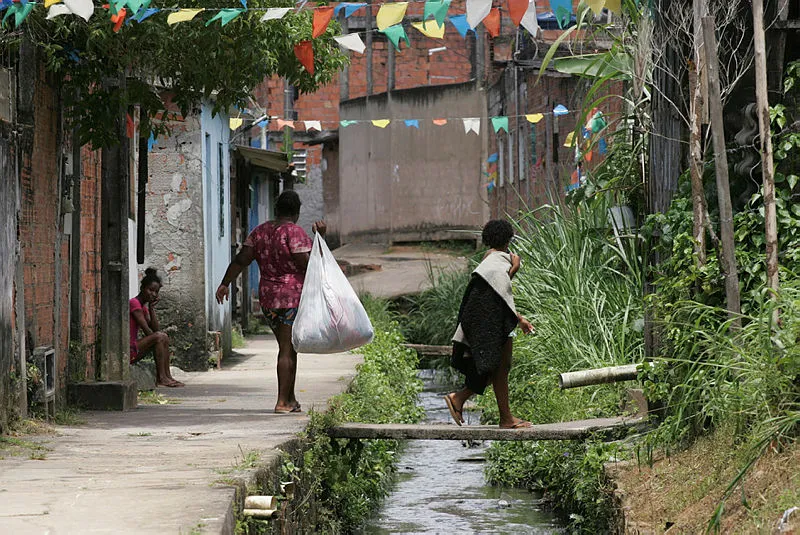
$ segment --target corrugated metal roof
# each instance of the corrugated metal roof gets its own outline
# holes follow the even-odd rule
[[[249,147],[241,145],[236,145],[236,151],[247,161],[252,165],[277,172],[286,172],[289,168],[289,161],[285,153],[258,148]]]

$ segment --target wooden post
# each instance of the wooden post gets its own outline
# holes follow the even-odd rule
[[[759,125],[760,145],[765,225],[767,285],[773,292],[773,299],[779,288],[777,226],[775,196],[774,168],[770,124],[767,77],[765,35],[763,21],[764,17],[763,8],[763,0],[753,0],[752,5],[754,29],[755,80],[756,84],[756,105]]]
[[[710,118],[715,157],[716,178],[720,219],[720,235],[722,247],[720,262],[725,275],[726,303],[730,318],[737,318],[740,313],[740,293],[733,232],[733,223],[732,206],[730,194],[728,166],[724,133],[723,112],[721,99],[718,57],[714,17],[704,16],[702,20],[706,64]],[[741,322],[737,319],[734,326],[739,326]]]
[[[689,72],[690,100],[690,170],[692,192],[694,248],[696,265],[700,268],[706,264],[706,243],[705,220],[706,203],[703,184],[703,170],[704,166],[702,144],[702,133],[703,113],[707,99],[703,98],[705,93],[703,79],[706,78],[702,50],[703,45],[701,19],[705,12],[704,0],[693,0],[694,25],[693,30],[694,64]]]

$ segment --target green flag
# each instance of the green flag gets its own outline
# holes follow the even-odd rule
[[[219,20],[221,21],[221,26],[224,26],[243,13],[246,9],[238,8],[229,8],[225,9],[222,9],[212,18],[205,24],[206,27],[213,23],[214,21]]]
[[[381,30],[393,44],[396,50],[400,51],[400,39],[403,39],[410,48],[411,45],[405,30],[401,24],[395,24],[395,25],[388,27],[383,30]]]

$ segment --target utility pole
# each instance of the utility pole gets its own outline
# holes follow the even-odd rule
[[[367,0],[366,13],[366,40],[365,44],[366,50],[366,92],[367,96],[371,96],[373,93],[373,45],[373,21],[372,4],[371,0]]]
[[[756,104],[759,124],[761,165],[762,172],[765,227],[767,284],[772,291],[774,299],[779,287],[778,258],[778,247],[773,154],[770,125],[766,57],[763,4],[763,0],[752,0],[752,7],[754,26],[754,48],[755,64]]]
[[[341,70],[339,83],[340,89],[340,102],[345,101],[349,99],[349,62],[347,62]],[[346,35],[349,31],[348,20],[345,15],[345,11],[341,10],[338,15],[338,19],[342,30],[342,34]],[[353,55],[348,52],[348,56]]]
[[[729,318],[734,319],[734,327],[740,327],[740,294],[733,228],[732,204],[730,194],[728,165],[724,132],[723,113],[720,91],[720,83],[717,44],[715,33],[715,20],[713,16],[703,16],[702,21],[705,57],[707,68],[707,77],[710,118],[715,157],[716,178],[720,219],[720,235],[722,247],[721,265],[724,271],[725,279],[726,300]]]

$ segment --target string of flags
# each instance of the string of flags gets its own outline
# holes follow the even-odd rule
[[[191,21],[204,12],[215,13],[205,23],[206,28],[218,21],[222,28],[247,11],[264,12],[260,22],[278,21],[289,13],[309,9],[313,11],[312,40],[299,41],[294,48],[296,57],[311,75],[314,71],[314,57],[312,41],[325,33],[332,18],[343,11],[346,19],[369,4],[362,2],[342,2],[337,4],[306,7],[304,3],[298,7],[262,8],[248,8],[247,0],[240,0],[241,7],[229,8],[209,8],[151,7],[152,0],[108,0],[107,4],[98,7],[93,0],[44,0],[42,4],[29,0],[0,0],[0,12],[7,11],[2,20],[3,28],[11,17],[18,28],[36,6],[43,5],[48,11],[47,20],[66,15],[78,16],[88,22],[97,10],[107,9],[114,32],[119,32],[123,26],[134,22],[141,23],[160,12],[167,12],[167,24],[171,26]],[[422,22],[412,22],[411,26],[428,38],[444,39],[445,21],[449,21],[463,38],[482,23],[490,36],[497,37],[500,32],[500,8],[492,6],[493,0],[466,0],[466,14],[447,15],[452,0],[425,0]],[[410,41],[403,24],[409,1],[370,4],[379,7],[376,17],[377,31],[384,34],[398,51],[402,40],[410,47]],[[507,0],[506,10],[514,25],[524,28],[534,36],[538,31],[536,0]],[[569,25],[573,9],[572,0],[539,0],[541,2],[548,1],[559,27],[563,29]],[[333,37],[342,48],[362,54],[366,47],[358,32]],[[621,12],[621,0],[587,0],[588,5],[596,14],[605,9],[617,13]]]

